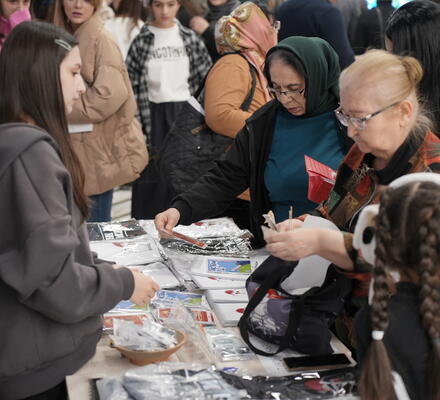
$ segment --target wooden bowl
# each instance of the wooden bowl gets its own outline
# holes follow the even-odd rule
[[[183,346],[186,341],[186,334],[179,330],[175,329],[177,340],[178,341],[176,345],[170,348],[161,350],[154,351],[140,350],[132,350],[125,347],[120,346],[116,346],[113,344],[110,345],[117,350],[122,354],[132,363],[139,366],[147,365],[148,364],[167,360],[171,355]]]

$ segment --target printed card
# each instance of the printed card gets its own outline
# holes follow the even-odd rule
[[[244,303],[216,303],[213,305],[214,311],[218,319],[223,327],[233,326],[237,326],[239,320],[243,314],[246,307],[248,303],[242,302]]]
[[[157,290],[155,298],[151,301],[157,304],[168,306],[174,306],[181,303],[188,307],[206,307],[207,303],[204,295],[188,292],[184,292],[164,290]]]
[[[206,325],[215,325],[215,318],[214,314],[211,310],[207,310],[192,308],[191,311],[195,321],[198,323]],[[158,308],[158,316],[161,320],[165,320],[169,318],[172,308],[168,307]]]
[[[248,301],[248,295],[246,289],[225,289],[221,290],[206,290],[206,296],[210,304],[217,303],[240,303]]]
[[[251,274],[254,269],[251,264],[251,260],[247,258],[246,259],[230,258],[218,258],[202,256],[198,258],[198,262],[191,267],[191,275],[210,276],[215,276],[222,278],[233,280],[246,280],[249,275]]]
[[[245,287],[245,280],[232,280],[224,279],[214,276],[206,276],[192,275],[192,279],[200,289],[206,290],[207,289],[237,289]]]

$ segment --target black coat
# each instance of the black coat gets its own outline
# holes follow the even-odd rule
[[[378,2],[378,6],[370,10],[367,10],[362,13],[358,20],[353,42],[353,48],[356,54],[361,54],[369,48],[384,48],[384,32],[387,21],[395,9],[392,6],[391,1],[383,1]]]
[[[177,208],[181,215],[179,223],[184,224],[189,224],[205,218],[213,217],[222,213],[232,202],[236,197],[249,187],[251,199],[250,208],[250,228],[255,237],[254,246],[261,247],[264,243],[260,227],[263,223],[262,214],[268,212],[271,208],[268,192],[264,183],[264,171],[271,147],[277,111],[281,106],[277,101],[273,100],[258,110],[246,121],[246,125],[236,137],[233,145],[222,161],[220,161],[187,191],[177,197],[171,207]]]
[[[333,48],[339,56],[341,70],[351,64],[354,60],[354,54],[349,42],[345,26],[341,12],[326,0],[288,0],[279,7],[276,11],[276,18],[281,22],[281,26],[278,37],[279,41],[291,36],[319,37],[327,41]]]

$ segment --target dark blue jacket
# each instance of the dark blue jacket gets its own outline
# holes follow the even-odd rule
[[[341,69],[343,69],[349,65],[354,61],[354,54],[349,42],[342,16],[339,10],[326,0],[288,0],[276,10],[276,17],[281,23],[281,28],[279,32],[279,41],[291,36],[296,36],[319,37],[327,41],[334,49],[337,53],[339,57]]]

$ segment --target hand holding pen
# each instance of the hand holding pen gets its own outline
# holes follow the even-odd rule
[[[301,228],[304,222],[297,218],[293,218],[293,206],[290,206],[289,210],[288,219],[285,220],[280,223],[277,224],[277,231],[279,232],[283,232],[292,231],[296,229]]]

